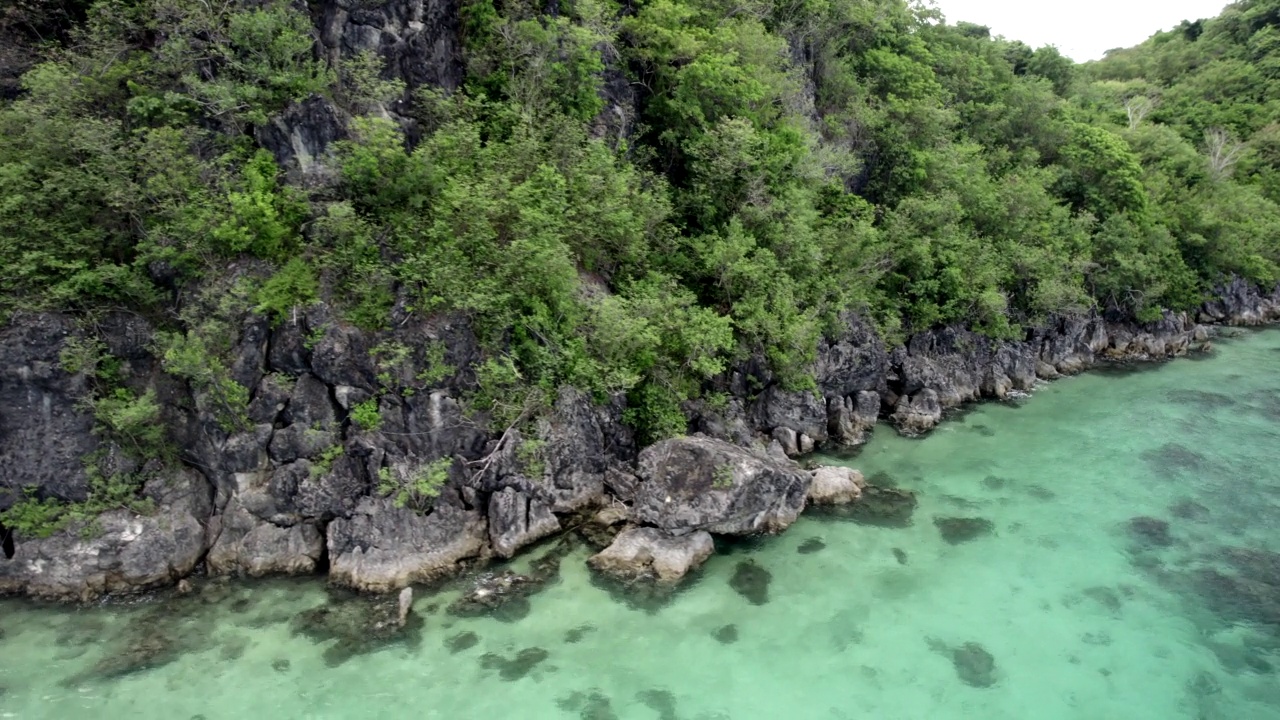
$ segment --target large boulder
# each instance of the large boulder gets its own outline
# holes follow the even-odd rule
[[[722,441],[696,435],[662,441],[642,450],[638,462],[638,475],[641,481],[636,491],[632,517],[635,522],[655,526],[676,535],[702,530],[715,533],[739,535],[780,532],[795,521],[804,507],[811,477],[792,462],[742,448]]]
[[[588,566],[612,579],[626,584],[647,583],[670,587],[676,584],[691,571],[701,565],[715,551],[712,537],[706,531],[698,531],[681,536],[675,536],[659,529],[634,527],[621,532],[609,547],[588,559]]]
[[[158,474],[145,485],[144,494],[155,503],[154,513],[140,515],[121,508],[100,514],[89,526],[68,527],[46,538],[16,538],[11,558],[0,552],[0,594],[20,593],[58,599],[87,600],[105,593],[141,591],[174,583],[192,571],[207,549],[205,525],[213,508],[210,487],[200,473],[187,469]]]
[[[808,500],[813,505],[844,505],[859,500],[866,485],[865,481],[861,472],[852,468],[833,466],[822,466],[813,471],[813,479],[809,487]]]
[[[373,592],[386,592],[399,589],[414,583],[430,582],[445,577],[461,569],[460,562],[479,556],[486,545],[487,534],[484,516],[443,494],[435,506],[426,516],[409,509],[396,507],[390,499],[367,497],[362,499],[351,517],[335,519],[328,527],[328,547],[330,559],[330,580],[336,584]]]

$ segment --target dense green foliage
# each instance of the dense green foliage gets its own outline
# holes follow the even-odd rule
[[[1148,319],[1198,303],[1208,289],[1232,274],[1271,284],[1280,263],[1280,1],[1249,0],[1096,63],[1078,67],[1052,48],[1031,49],[905,0],[749,0],[731,7],[714,0],[579,0],[548,15],[542,4],[466,0],[461,9],[466,78],[457,92],[407,87],[367,52],[331,68],[318,59],[310,20],[287,2],[206,4],[189,0],[98,0],[66,40],[23,77],[25,92],[0,110],[0,311],[32,307],[163,309],[176,291],[212,281],[233,260],[253,258],[264,271],[235,297],[281,324],[322,298],[362,328],[386,329],[394,306],[416,313],[454,312],[469,317],[485,348],[471,402],[503,423],[514,422],[561,384],[628,396],[630,421],[649,438],[683,431],[682,405],[734,362],[756,354],[790,388],[808,387],[816,342],[848,310],[870,317],[889,338],[951,322],[1008,338],[1057,313],[1110,309]],[[250,138],[273,114],[311,95],[322,95],[352,115],[351,134],[327,159],[334,182],[308,192],[285,184],[272,156]],[[187,380],[229,429],[240,425],[247,391],[230,380],[220,350],[232,325],[199,319],[171,328],[157,347],[165,370]],[[109,430],[147,444],[147,394],[100,397]],[[441,355],[417,376],[402,377],[390,345],[379,361],[383,391],[409,393],[451,374]],[[429,497],[437,472],[386,489],[409,503]],[[378,427],[377,405],[361,406],[351,419],[362,430]],[[384,110],[395,99],[402,123]]]

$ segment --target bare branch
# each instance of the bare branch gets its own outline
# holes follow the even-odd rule
[[[1229,177],[1235,165],[1239,160],[1246,146],[1242,143],[1235,140],[1228,131],[1220,127],[1208,129],[1205,133],[1205,140],[1211,175],[1215,179],[1222,179]]]
[[[1133,130],[1137,128],[1143,119],[1149,115],[1160,103],[1160,98],[1156,96],[1139,95],[1127,99],[1124,106],[1128,116],[1129,129]]]

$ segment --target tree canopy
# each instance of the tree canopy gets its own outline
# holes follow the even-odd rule
[[[2,19],[17,28],[23,12],[60,29],[0,111],[0,310],[125,307],[162,316],[177,291],[222,274],[234,260],[252,258],[267,269],[251,292],[253,306],[283,322],[293,308],[324,299],[366,329],[385,328],[397,302],[417,312],[455,312],[470,316],[489,354],[476,373],[488,389],[563,385],[628,394],[631,421],[651,438],[682,430],[681,405],[736,360],[760,355],[789,388],[807,387],[817,340],[850,311],[870,318],[888,339],[954,322],[1008,338],[1056,314],[1101,310],[1152,319],[1164,310],[1191,308],[1229,275],[1269,284],[1280,278],[1280,0],[1247,0],[1084,66],[1049,47],[1034,49],[904,0],[748,0],[729,5],[717,0],[582,0],[560,4],[463,0],[460,12],[465,79],[457,90],[409,86],[375,54],[329,63],[317,49],[310,18],[284,0],[208,4],[191,0],[68,0],[54,7],[20,3]],[[320,187],[290,186],[256,132],[292,105],[318,95],[350,115],[350,134],[328,158],[332,180]]]

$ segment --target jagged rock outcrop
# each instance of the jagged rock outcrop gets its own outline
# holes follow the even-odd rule
[[[878,421],[881,408],[881,399],[879,393],[872,391],[860,391],[854,396],[827,398],[828,431],[830,439],[841,445],[850,446],[857,446],[866,442],[869,434]]]
[[[549,506],[531,498],[511,487],[491,495],[488,508],[489,536],[491,544],[497,555],[504,558],[511,558],[518,549],[560,531],[561,526]]]
[[[587,561],[590,567],[614,580],[625,584],[648,583],[668,587],[678,584],[687,574],[701,565],[714,551],[714,540],[706,531],[697,531],[679,536],[655,528],[633,527],[621,532],[610,546]]]
[[[1238,277],[1214,290],[1214,298],[1203,305],[1198,317],[1201,322],[1239,326],[1251,326],[1280,321],[1280,284],[1264,293],[1256,286]]]
[[[453,90],[459,86],[463,77],[459,11],[461,4],[439,0],[329,0],[321,4],[318,26],[322,52],[331,65],[336,67],[341,59],[354,57],[366,52],[376,53],[409,88],[424,86]]]
[[[289,182],[300,187],[311,188],[329,185],[337,181],[336,169],[328,157],[334,143],[348,138],[347,126],[349,119],[344,112],[323,97],[313,96],[291,106],[265,124],[255,128],[255,138],[261,146],[271,151],[280,167],[285,169]]]
[[[481,556],[488,538],[485,519],[481,513],[446,495],[425,516],[410,509],[398,508],[389,499],[367,497],[362,499],[352,517],[336,519],[328,527],[329,578],[333,583],[366,591],[389,592],[416,583],[432,582],[457,572],[463,561]]]
[[[140,515],[124,509],[114,509],[101,514],[87,526],[81,524],[47,538],[17,538],[12,559],[0,553],[0,594],[21,593],[50,598],[86,600],[108,592],[133,592],[172,584],[195,569],[207,546],[205,526],[211,510],[210,487],[195,470],[181,470],[152,478],[146,485],[144,493],[154,504],[154,511]]]
[[[655,526],[673,534],[683,534],[699,530],[720,534],[742,535],[780,532],[794,522],[803,509],[811,477],[793,463],[703,436],[690,436],[661,441],[641,451],[637,464],[640,481],[631,512],[632,519],[639,523]]]

